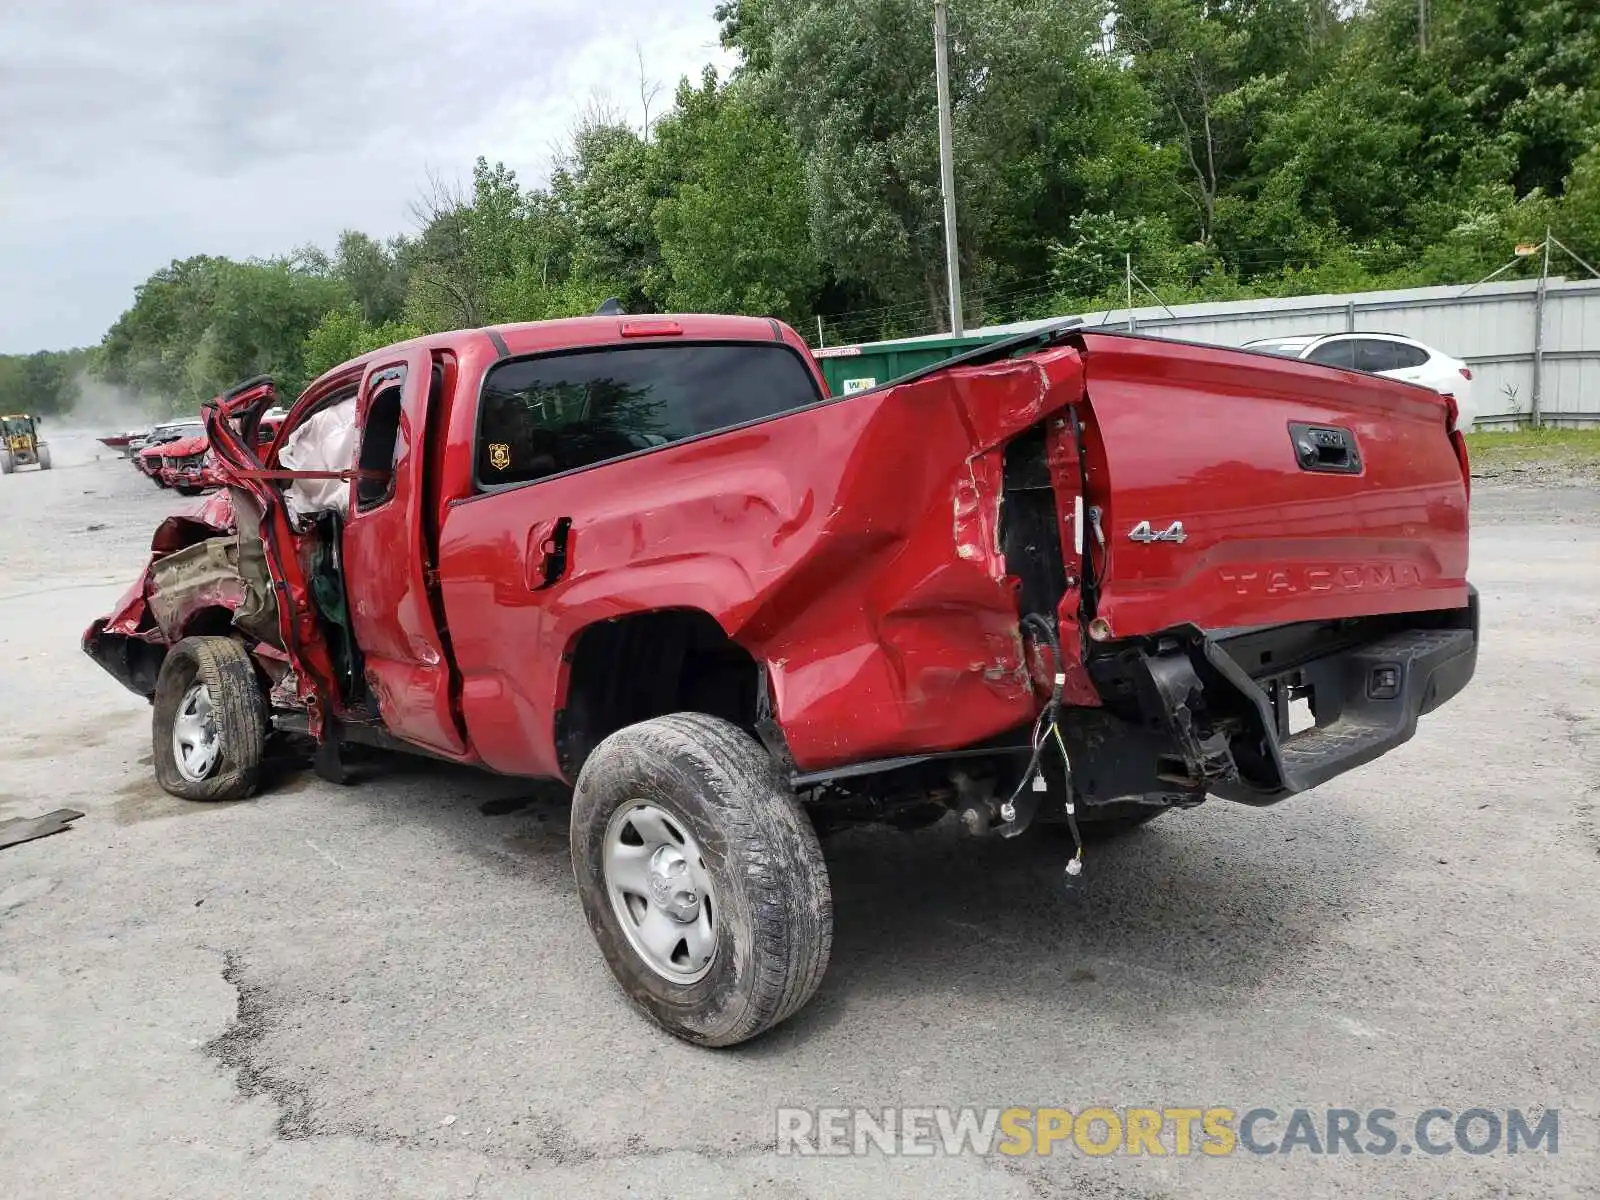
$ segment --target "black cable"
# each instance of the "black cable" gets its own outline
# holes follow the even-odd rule
[[[1059,644],[1055,631],[1048,619],[1036,613],[1030,613],[1023,616],[1019,625],[1024,629],[1032,627],[1042,631],[1045,640],[1052,650],[1055,668],[1052,678],[1052,694],[1035,725],[1035,731],[1046,726],[1046,722],[1053,725],[1060,702],[1064,685],[1063,666]],[[1048,738],[1048,730],[1044,736],[1035,736],[1029,763],[1017,786],[1005,803],[1013,805],[1037,770],[1043,747]]]
[[[1044,732],[1035,736],[1032,752],[1028,766],[1005,805],[1013,805],[1038,770],[1045,744],[1054,736],[1061,751],[1065,783],[1067,792],[1064,804],[1069,828],[1074,840],[1076,852],[1075,861],[1081,863],[1084,848],[1072,798],[1072,770],[1057,724],[1065,681],[1065,665],[1056,631],[1052,622],[1039,614],[1029,613],[1022,618],[1020,625],[1022,629],[1033,628],[1041,631],[1052,652],[1054,663],[1051,696],[1034,728]],[[1077,874],[1069,863],[1068,874]]]

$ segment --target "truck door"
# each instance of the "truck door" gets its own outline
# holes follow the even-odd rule
[[[450,756],[467,756],[467,746],[455,715],[453,669],[436,595],[428,532],[432,525],[428,480],[428,419],[442,402],[445,367],[425,351],[415,351],[368,367],[357,407],[359,476],[352,484],[349,515],[343,536],[344,570],[352,630],[365,659],[365,676],[388,730],[400,738]]]

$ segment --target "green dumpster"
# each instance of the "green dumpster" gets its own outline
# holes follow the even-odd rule
[[[1003,333],[958,337],[922,338],[823,348],[813,351],[820,364],[831,394],[838,395],[870,388],[999,340]]]

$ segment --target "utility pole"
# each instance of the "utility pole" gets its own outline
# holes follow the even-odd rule
[[[1127,328],[1130,333],[1135,331],[1135,320],[1133,310],[1133,275],[1131,265],[1131,253],[1125,253],[1125,266],[1126,308]]]
[[[1530,423],[1535,430],[1542,426],[1542,399],[1544,344],[1544,314],[1552,235],[1548,226],[1543,244],[1542,263],[1535,298],[1532,380],[1530,402]]]
[[[954,185],[953,144],[948,58],[947,9],[946,0],[935,0],[935,38],[939,149],[946,251],[947,281],[951,334],[956,337],[963,336],[964,332],[959,263]]]

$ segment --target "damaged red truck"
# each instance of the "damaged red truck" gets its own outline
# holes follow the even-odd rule
[[[84,638],[86,652],[154,707],[154,770],[168,792],[196,800],[244,798],[257,787],[265,739],[279,731],[310,735],[329,774],[349,742],[394,747],[512,775],[572,782],[571,850],[583,908],[607,962],[629,997],[671,1033],[707,1045],[735,1044],[787,1018],[816,990],[829,958],[832,902],[817,830],[862,820],[917,827],[954,810],[971,833],[1060,832],[1075,874],[1085,841],[1208,797],[1268,805],[1385,753],[1470,680],[1477,656],[1477,599],[1467,580],[1468,466],[1449,397],[1381,378],[1248,352],[1061,328],[1016,338],[874,390],[832,398],[800,337],[780,323],[755,318],[598,316],[437,335],[380,350],[326,374],[302,394],[264,449],[255,426],[276,398],[269,380],[249,381],[206,407],[207,433],[228,487],[157,530],[150,569]],[[350,456],[322,471],[284,470],[278,455],[315,421],[348,428]]]

